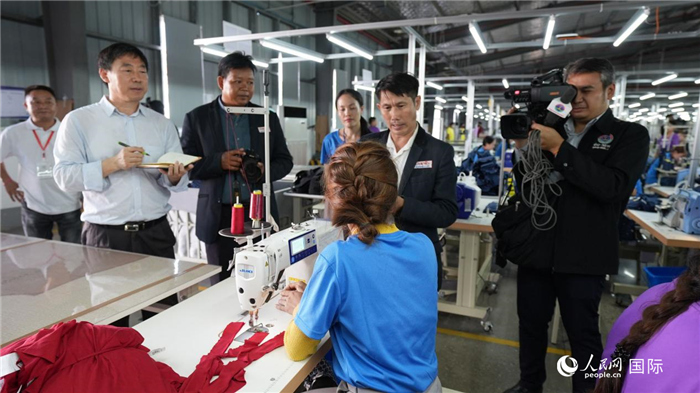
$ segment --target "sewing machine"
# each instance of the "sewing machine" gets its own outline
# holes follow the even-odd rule
[[[677,189],[676,193],[669,197],[669,205],[662,207],[658,209],[661,220],[664,224],[690,234],[700,234],[700,193],[689,189]]]
[[[318,219],[314,219],[291,227],[271,235],[257,243],[237,249],[234,255],[234,262],[235,276],[238,299],[243,310],[248,310],[250,316],[249,325],[254,326],[253,320],[258,318],[258,312],[261,307],[268,302],[276,290],[284,288],[283,282],[289,283],[297,281],[307,282],[312,272],[315,261],[319,253],[333,241],[340,239],[339,229],[333,227],[329,221]]]

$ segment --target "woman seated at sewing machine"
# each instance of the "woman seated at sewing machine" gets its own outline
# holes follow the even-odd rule
[[[662,156],[655,159],[650,166],[646,176],[646,185],[649,185],[657,183],[662,186],[674,186],[676,182],[677,171],[682,168],[685,164],[686,151],[684,146],[676,146],[671,149],[670,153],[666,153]]]
[[[435,254],[430,240],[422,234],[413,234],[398,230],[390,213],[397,197],[397,171],[385,146],[372,142],[344,144],[333,155],[325,171],[325,197],[332,207],[332,222],[334,226],[346,226],[351,235],[344,241],[339,240],[325,248],[318,257],[308,285],[291,284],[283,292],[277,307],[295,316],[286,331],[284,340],[287,353],[293,360],[301,360],[313,354],[319,341],[329,330],[333,346],[333,369],[342,389],[362,388],[383,391],[437,392],[442,389],[437,374],[435,343],[437,319],[437,289],[435,277]]]

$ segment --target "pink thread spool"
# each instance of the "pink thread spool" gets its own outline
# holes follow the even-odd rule
[[[256,189],[251,195],[250,212],[249,217],[254,221],[258,221],[262,220],[263,216],[263,198],[262,191]]]
[[[235,203],[232,208],[231,230],[231,234],[240,235],[244,234],[244,207],[241,203],[240,204],[237,197],[236,205]]]

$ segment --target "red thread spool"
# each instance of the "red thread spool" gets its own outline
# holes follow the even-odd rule
[[[238,235],[244,234],[244,206],[237,201],[237,203],[233,205],[232,209],[231,230],[231,234]]]
[[[263,196],[261,190],[256,190],[251,194],[250,213],[250,219],[257,221],[262,220],[263,216]]]

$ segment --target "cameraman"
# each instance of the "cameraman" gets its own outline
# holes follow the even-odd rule
[[[577,89],[571,115],[563,127],[555,129],[534,123],[531,129],[540,131],[542,149],[552,161],[562,193],[556,200],[557,221],[544,248],[549,251],[550,260],[543,260],[538,268],[519,266],[518,271],[517,305],[519,320],[520,352],[520,381],[506,393],[541,392],[546,378],[545,367],[548,325],[558,298],[563,321],[579,371],[573,375],[573,392],[591,391],[595,386],[596,378],[585,378],[583,371],[589,361],[598,369],[603,348],[598,325],[598,308],[607,274],[614,275],[618,273],[618,221],[636,182],[644,169],[649,150],[649,133],[643,126],[616,119],[607,105],[615,92],[613,65],[608,60],[597,58],[583,58],[567,65],[564,73],[565,81]],[[521,140],[517,142],[520,149],[526,140]]]
[[[264,134],[260,131],[264,125],[264,115],[227,114],[225,106],[248,107],[260,107],[250,102],[254,94],[256,66],[252,63],[253,58],[240,52],[233,52],[219,61],[217,83],[222,92],[214,101],[196,108],[187,114],[184,119],[181,141],[184,153],[201,157],[190,173],[190,179],[201,180],[197,205],[196,236],[205,243],[208,263],[221,266],[220,281],[229,278],[228,261],[233,258],[233,250],[236,245],[233,239],[220,236],[217,231],[231,226],[231,209],[238,196],[245,209],[245,216],[248,221],[250,193],[256,189],[260,189],[263,182],[248,178],[242,170],[245,150],[253,150],[264,163]],[[276,114],[270,113],[270,173],[272,181],[279,180],[289,173],[293,166],[292,156],[288,150],[280,122]],[[279,219],[274,194],[271,193],[271,210],[275,221]],[[265,169],[261,162],[257,164],[264,174]]]

